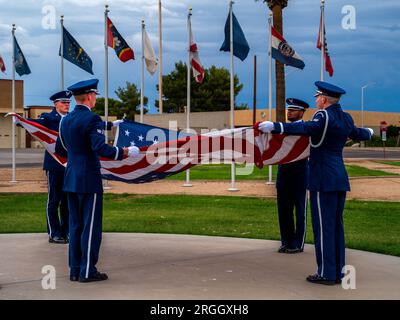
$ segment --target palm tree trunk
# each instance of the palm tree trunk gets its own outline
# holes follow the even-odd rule
[[[284,64],[280,63],[279,61],[275,60],[276,68],[275,67],[276,77],[276,122],[286,122],[285,97],[285,71]],[[273,17],[273,21],[274,27],[279,33],[283,35],[283,22],[282,7],[279,5],[275,5],[272,7]]]

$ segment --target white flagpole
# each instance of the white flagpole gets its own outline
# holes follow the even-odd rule
[[[108,7],[109,7],[106,3],[105,8],[105,21],[104,38],[105,58],[105,98],[104,102],[105,114],[105,139],[106,145],[108,142],[108,133],[107,129],[108,115],[108,89],[109,85],[108,80],[109,82],[108,67],[108,16],[109,11]]]
[[[162,114],[163,112],[163,99],[162,101],[163,93],[163,88],[162,69],[162,7],[161,0],[159,0],[159,113]]]
[[[233,43],[233,3],[235,3],[231,0],[230,3],[230,12],[229,10],[230,18],[230,97],[231,107],[230,109],[231,113],[230,115],[231,129],[234,129],[234,73],[234,57],[233,52],[234,48]],[[235,187],[235,164],[234,160],[232,160],[231,167],[231,186],[228,190],[233,192],[235,191],[239,191],[239,189]],[[234,148],[234,143],[232,141],[232,153]],[[232,132],[232,138],[234,137]]]
[[[272,12],[270,12],[268,21],[269,23],[269,52],[268,57],[269,69],[268,73],[269,89],[269,121],[272,121],[272,20],[273,16]],[[272,179],[272,165],[269,165],[268,170],[268,180],[267,184],[271,185],[273,184]]]
[[[186,108],[187,124],[187,133],[189,133],[190,127],[190,122],[191,100],[191,53],[190,49],[191,45],[191,24],[192,8],[189,8],[188,18],[187,22],[188,34],[188,52],[187,73],[187,104]],[[190,187],[194,186],[190,183],[190,169],[189,169],[187,170],[186,171],[186,180],[183,186],[186,187]]]
[[[324,81],[324,75],[325,55],[325,32],[324,27],[325,29],[324,22],[324,6],[325,0],[321,0],[321,19],[320,23],[321,23],[320,29],[321,35],[320,33],[321,51],[321,71],[320,80],[323,81]]]
[[[106,3],[105,7],[105,11],[104,18],[105,16],[104,27],[104,37],[105,59],[105,90],[104,101],[105,123],[105,128],[104,132],[105,138],[105,143],[108,144],[108,132],[107,128],[108,124],[108,93],[109,83],[108,50],[108,15],[109,11],[108,7],[109,7]],[[106,190],[110,189],[110,187],[108,183],[108,180],[104,180],[103,187]]]
[[[14,23],[12,26],[12,44],[13,42],[12,49],[12,66],[13,64],[12,71],[12,112],[16,113],[15,98],[15,32],[16,28]],[[15,125],[12,121],[12,178],[11,183],[16,183],[16,145],[15,136],[16,132],[15,129]]]
[[[63,54],[64,50],[64,43],[63,39],[64,29],[64,17],[65,16],[61,15],[60,24],[61,22],[61,79],[60,84],[61,90],[64,90],[64,58]]]
[[[143,19],[142,22],[142,37],[141,41],[142,45],[142,50],[141,69],[141,94],[140,98],[141,102],[140,111],[140,123],[143,123],[144,107],[144,65],[145,61],[144,48],[144,36],[145,24]]]

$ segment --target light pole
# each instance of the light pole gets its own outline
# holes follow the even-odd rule
[[[364,89],[368,88],[367,87],[372,85],[376,83],[374,82],[367,84],[361,87],[361,127],[364,128]]]

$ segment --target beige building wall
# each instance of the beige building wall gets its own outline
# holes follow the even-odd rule
[[[12,118],[10,117],[5,118],[4,116],[8,113],[12,111],[12,80],[0,79],[0,148],[12,148]],[[16,112],[22,115],[24,114],[23,105],[23,80],[16,80],[15,83],[16,94],[15,97],[15,102]],[[16,127],[16,148],[25,148],[25,132],[22,128]]]

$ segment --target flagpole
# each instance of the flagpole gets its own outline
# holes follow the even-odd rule
[[[161,0],[159,0],[159,113],[163,114],[163,99],[162,101],[163,93],[163,88],[162,69],[162,7]]]
[[[13,42],[12,49],[12,66],[13,64],[12,71],[12,112],[16,113],[15,98],[15,33],[16,27],[14,23],[12,26],[12,44]],[[12,178],[11,183],[16,183],[16,152],[15,147],[16,149],[15,143],[16,145],[15,136],[15,125],[12,121]]]
[[[230,18],[230,105],[230,115],[231,129],[234,130],[234,57],[233,52],[234,48],[233,43],[233,7],[234,1],[231,0],[229,6],[230,4],[230,12],[229,10]],[[233,159],[233,155],[232,154],[231,173],[231,187],[227,190],[234,192],[239,190],[235,185],[235,163]],[[234,148],[234,140],[232,139],[232,153]],[[233,132],[231,137],[234,138]]]
[[[142,35],[141,42],[142,46],[142,50],[141,67],[141,92],[140,99],[141,103],[140,110],[140,123],[143,123],[144,107],[144,64],[145,60],[144,49],[144,36],[145,24],[143,19],[141,23]]]
[[[104,38],[105,58],[105,98],[104,102],[105,118],[105,129],[107,129],[108,115],[108,89],[109,85],[108,80],[109,82],[108,67],[108,15],[109,11],[108,7],[109,7],[106,3],[105,8],[105,29]],[[107,145],[108,141],[108,132],[109,131],[105,130],[105,142]]]
[[[270,11],[268,20],[269,24],[269,51],[268,56],[269,72],[268,70],[269,94],[268,98],[269,104],[269,121],[272,121],[272,25],[273,13],[271,12]],[[273,184],[272,179],[272,165],[269,165],[268,170],[268,180],[267,184],[271,185]]]
[[[324,81],[324,77],[325,53],[325,34],[324,26],[325,28],[324,15],[324,6],[325,0],[321,0],[321,21],[320,32],[321,52],[321,71],[320,80],[323,81]]]
[[[64,29],[64,15],[61,15],[60,21],[61,25],[61,80],[60,84],[61,90],[64,90],[64,58],[63,54],[64,50],[64,35],[63,37]]]
[[[105,96],[104,101],[105,123],[105,128],[104,132],[105,138],[105,143],[108,144],[108,132],[107,128],[108,124],[108,93],[109,83],[108,51],[108,19],[109,7],[107,3],[105,6],[105,11],[104,15],[105,19],[104,24],[105,22],[104,31],[104,37],[105,59]],[[108,180],[104,180],[103,187],[106,190],[110,189],[110,186],[108,184]]]
[[[190,127],[190,123],[191,101],[191,50],[191,24],[192,8],[189,8],[188,18],[187,22],[188,34],[188,52],[187,73],[187,102],[186,111],[187,133],[189,133]],[[186,187],[190,187],[194,186],[190,183],[190,169],[186,170],[186,181],[184,185],[182,186]]]

